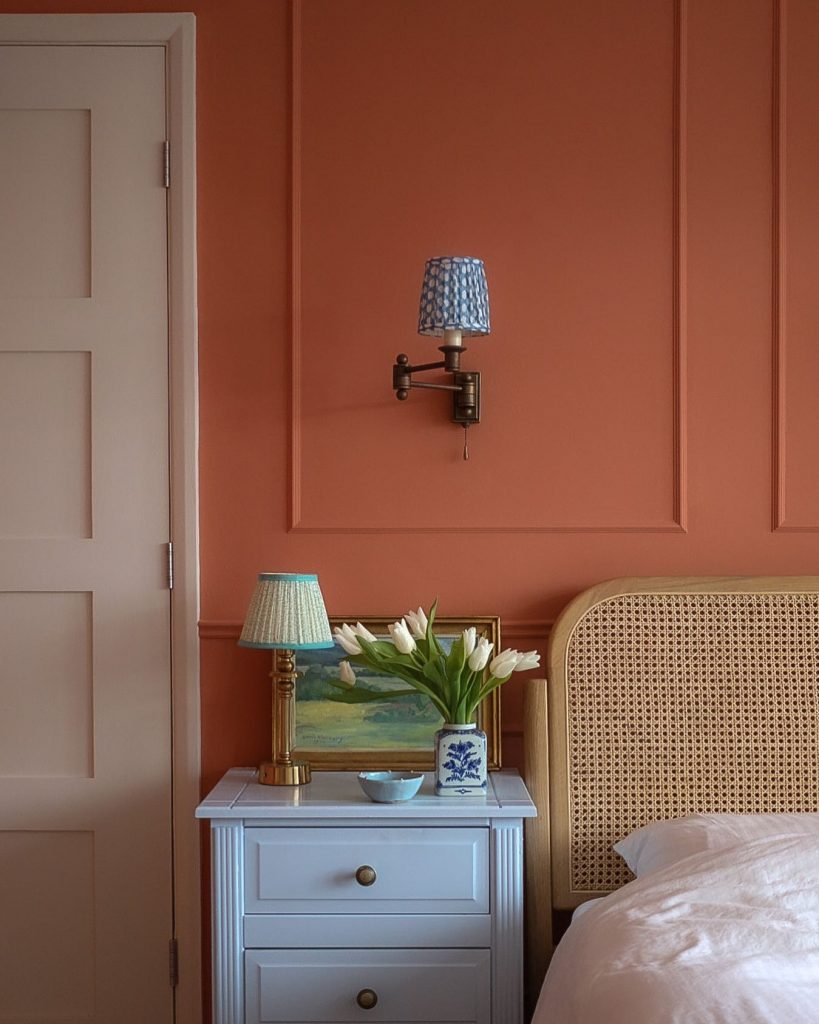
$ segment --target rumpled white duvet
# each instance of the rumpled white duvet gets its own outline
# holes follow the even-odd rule
[[[726,849],[698,853],[632,882],[578,914],[556,949],[533,1019],[536,1024],[819,1024],[819,837],[790,835],[757,839]]]

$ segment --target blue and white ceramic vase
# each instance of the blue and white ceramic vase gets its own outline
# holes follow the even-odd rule
[[[435,736],[435,791],[438,796],[476,796],[487,795],[487,775],[486,734],[473,723],[461,725],[445,723]]]

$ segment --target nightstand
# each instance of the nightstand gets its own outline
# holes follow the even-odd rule
[[[521,1024],[523,953],[523,819],[537,813],[519,776],[511,771],[492,773],[487,797],[436,798],[429,775],[417,796],[404,804],[376,804],[363,795],[354,772],[315,773],[311,784],[299,788],[259,786],[254,769],[231,769],[197,809],[197,816],[212,822],[213,1024],[352,1024],[362,1021],[423,1024]]]

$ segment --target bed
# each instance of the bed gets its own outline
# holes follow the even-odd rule
[[[525,691],[526,781],[540,812],[526,833],[527,992],[530,1011],[541,994],[534,1024],[710,1022],[819,1022],[819,577],[720,578],[621,578],[593,587],[571,602],[553,626],[548,657],[548,681],[532,680]],[[574,912],[575,919],[560,943],[543,990],[540,986],[554,946]],[[612,848],[634,833],[623,858]]]

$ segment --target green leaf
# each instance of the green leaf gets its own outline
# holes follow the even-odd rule
[[[445,668],[440,657],[436,657],[426,662],[422,670],[423,676],[441,692],[446,684],[446,677]]]
[[[414,638],[417,646],[417,651],[424,660],[428,660],[430,656],[429,645],[425,637],[423,638]]]
[[[401,697],[418,695],[416,689],[410,689],[386,691],[377,691],[358,685],[350,688],[338,686],[338,684],[332,684],[337,687],[337,692],[328,694],[328,699],[339,703],[352,704],[385,701]]]
[[[479,694],[477,703],[481,703],[488,695],[511,678],[511,674],[503,678],[490,677],[488,681],[482,687]]]
[[[352,688],[351,686],[343,682],[339,679],[330,679],[326,681],[332,686],[338,689],[343,690],[347,690]]]
[[[465,664],[465,651],[463,633],[453,643],[449,653],[446,658],[446,669],[447,677],[450,679],[460,675]]]
[[[438,601],[437,596],[430,609],[426,634],[429,656],[432,656],[432,652],[435,651],[439,654],[444,654],[444,650],[434,633],[434,623],[437,611]]]
[[[363,637],[357,636],[356,639],[362,650],[362,656],[366,658],[371,667],[378,667],[385,657],[389,657],[391,653],[395,653],[393,645],[386,641],[369,641]]]

